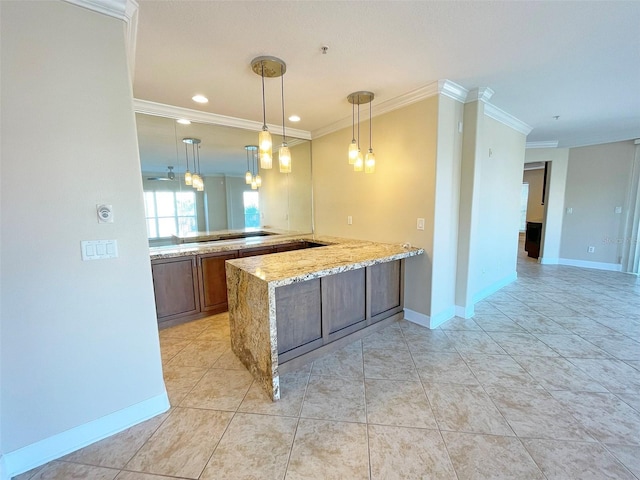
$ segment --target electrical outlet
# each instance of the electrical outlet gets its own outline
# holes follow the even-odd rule
[[[595,251],[595,247],[593,246],[589,246],[588,249],[588,253],[594,253]]]
[[[425,228],[425,219],[423,218],[417,218],[417,229],[420,230],[424,230]]]
[[[570,207],[566,209],[566,213],[568,214],[572,214],[573,213],[573,209]]]
[[[347,223],[348,225],[352,225],[353,221],[352,223],[352,216],[348,216],[347,219]]]
[[[621,214],[622,212],[622,207],[620,206],[616,206],[614,210],[615,213],[617,214]]]

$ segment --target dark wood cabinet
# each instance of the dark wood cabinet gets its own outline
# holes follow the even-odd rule
[[[335,340],[365,326],[366,314],[366,269],[361,268],[321,278],[322,279],[322,310],[324,329],[328,340]]]
[[[400,307],[402,303],[401,293],[402,289],[401,281],[402,277],[401,272],[401,261],[393,261],[379,264],[369,267],[370,279],[371,317],[375,317],[388,311]]]
[[[211,314],[224,312],[228,310],[225,265],[225,261],[232,259],[237,258],[237,251],[230,252],[216,253],[200,255],[197,257],[199,276],[199,287],[201,311]]]
[[[245,257],[263,255],[267,254],[274,253],[274,247],[263,247],[251,248],[239,250],[238,257],[242,258]]]
[[[275,288],[276,306],[278,349],[279,358],[293,357],[315,348],[322,343],[321,312],[321,303],[320,280],[315,279],[304,282],[297,283]]]
[[[197,270],[195,257],[181,257],[177,258],[154,260],[152,264],[152,271],[157,314],[159,322],[195,314],[200,311]]]

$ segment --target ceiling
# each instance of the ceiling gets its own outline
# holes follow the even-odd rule
[[[313,133],[352,116],[346,96],[353,91],[368,90],[375,92],[374,106],[445,78],[470,90],[489,86],[494,92],[491,103],[532,127],[527,142],[555,142],[564,147],[640,138],[640,2],[565,2],[515,1],[511,2],[403,1],[170,1],[140,0],[135,63],[134,96],[138,99],[262,122],[260,78],[249,68],[252,58],[262,55],[278,56],[288,64],[284,78],[287,116],[295,113],[303,119],[296,124],[287,121],[286,125]],[[267,123],[281,124],[280,79],[266,79]],[[197,93],[209,97],[208,105],[195,104],[190,98]],[[325,55],[320,48],[324,45],[329,47]]]

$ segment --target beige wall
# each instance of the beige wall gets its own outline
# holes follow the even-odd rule
[[[565,199],[565,208],[573,208],[573,214],[565,213],[562,231],[561,258],[614,266],[620,263],[621,249],[619,239],[623,236],[624,220],[627,209],[627,195],[635,149],[633,141],[628,141],[570,149]],[[588,253],[588,246],[595,246],[595,253]],[[622,213],[614,213],[617,206],[622,207]]]
[[[228,176],[226,179],[226,197],[228,228],[231,229],[241,229],[245,228],[244,204],[243,191],[251,191],[251,186],[246,184],[244,177],[232,177]]]
[[[1,52],[2,223],[1,328],[2,385],[0,389],[3,451],[11,475],[17,469],[53,458],[155,414],[168,407],[163,379],[146,231],[134,117],[122,22],[63,2],[0,2],[2,39]],[[119,258],[98,261],[81,261],[80,240],[117,239]],[[97,223],[96,204],[113,204],[115,223]],[[31,176],[25,184],[25,167]]]
[[[544,178],[544,169],[537,169],[533,170],[525,170],[523,174],[523,183],[529,183],[529,195],[528,199],[526,220],[529,222],[543,222],[544,214],[544,206],[542,203],[542,197]]]
[[[438,113],[438,97],[432,97],[415,104],[373,118],[373,146],[377,161],[376,174],[355,173],[348,163],[347,152],[351,137],[351,127],[313,140],[313,178],[315,230],[320,234],[392,243],[409,243],[426,249],[427,254],[406,261],[407,270],[405,286],[405,307],[424,314],[430,311],[431,263],[433,244],[436,144]],[[425,218],[425,231],[416,230],[416,218]],[[369,147],[368,139],[362,134],[361,149],[365,152]],[[360,132],[368,132],[369,121],[361,121]],[[347,216],[353,216],[353,225],[347,225]]]
[[[207,220],[205,230],[211,231],[226,230],[228,225],[227,218],[226,187],[226,176],[211,176],[203,177],[204,184],[205,212],[205,217]]]

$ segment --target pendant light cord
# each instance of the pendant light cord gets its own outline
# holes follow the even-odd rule
[[[188,169],[189,162],[188,159],[188,147],[186,142],[185,145],[185,154],[187,161],[187,171]],[[194,164],[194,168],[195,170],[195,166]]]
[[[284,75],[283,68],[281,65],[281,87],[282,109],[282,114],[283,136],[283,144],[286,144],[285,121],[285,113],[284,92]]]
[[[352,102],[352,142],[355,141],[355,103]]]
[[[358,138],[357,142],[358,146],[358,150],[360,150],[359,140],[360,138],[360,97],[358,94],[357,98],[358,108],[358,119],[357,117],[358,123]]]
[[[265,96],[264,75],[264,64],[262,61],[261,66],[261,70],[262,88],[262,92],[263,114],[263,130],[267,130],[266,121],[266,111]]]
[[[372,105],[371,107],[372,101],[369,102],[370,108],[370,122],[369,128],[370,132],[370,142],[369,151],[373,150],[372,149],[372,145],[371,143],[372,137]]]

